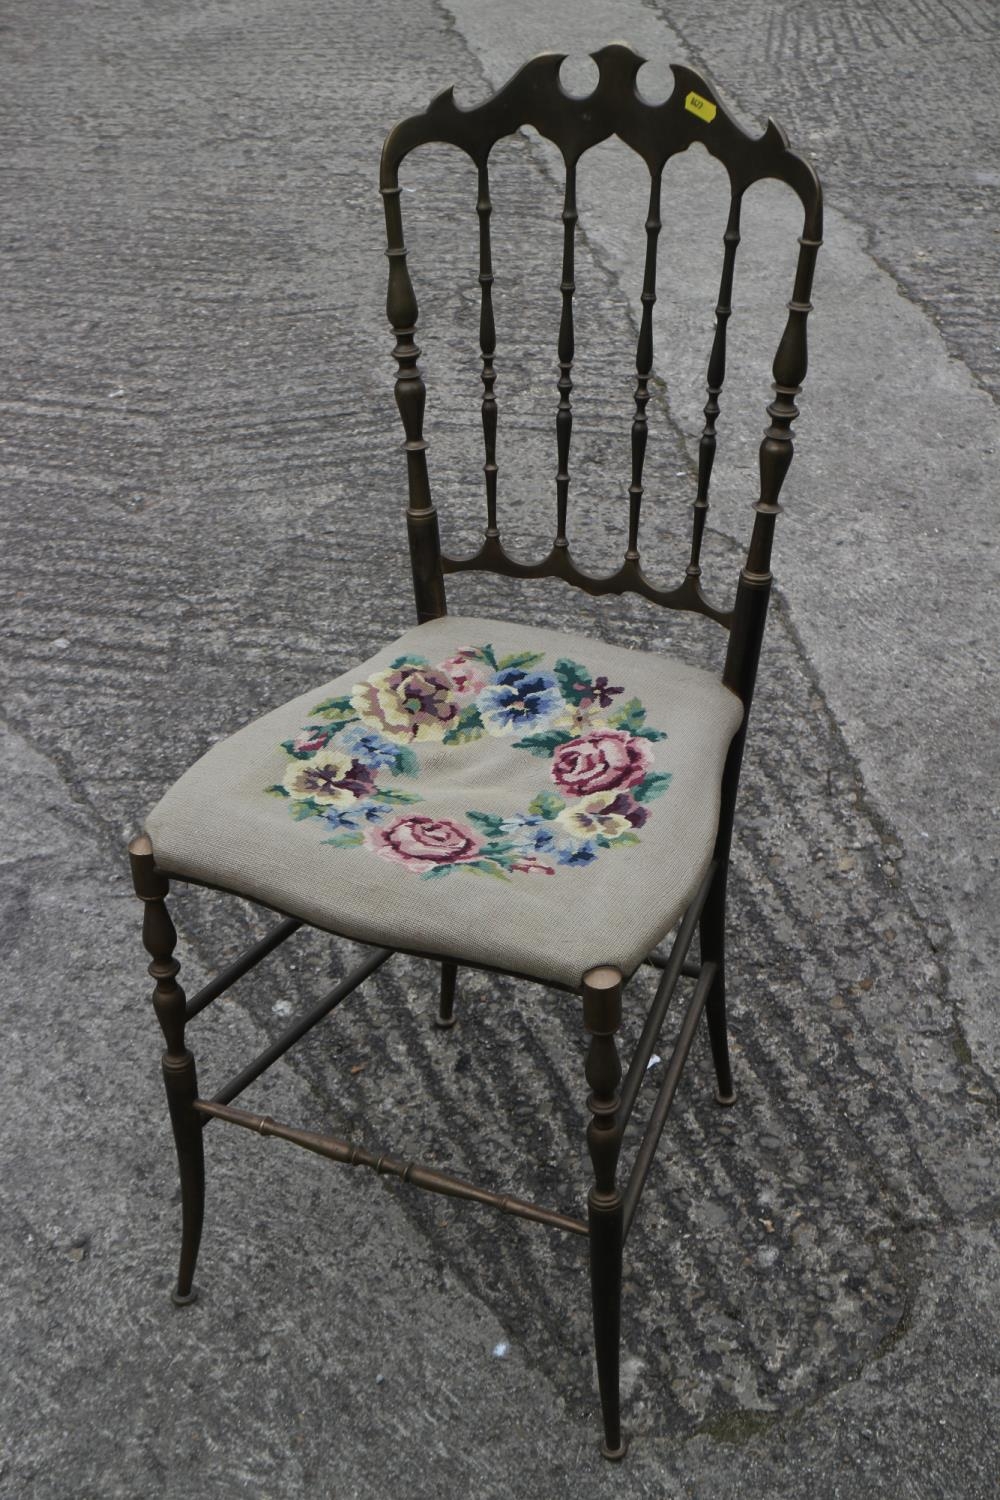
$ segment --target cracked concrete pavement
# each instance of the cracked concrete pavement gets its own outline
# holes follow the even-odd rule
[[[985,4],[747,4],[721,15],[698,2],[522,5],[177,0],[154,10],[13,0],[6,10],[4,469],[3,1099],[4,1374],[0,1377],[0,1494],[35,1497],[503,1495],[990,1497],[1000,1468],[998,1326],[997,714],[996,592],[998,20]],[[733,1029],[739,1108],[713,1108],[706,1048],[696,1049],[629,1247],[624,1336],[628,1464],[612,1471],[597,1458],[586,1280],[578,1245],[212,1129],[200,1304],[178,1311],[167,1301],[179,1214],[135,909],[123,868],[122,845],[162,789],[215,737],[365,656],[411,621],[400,520],[403,480],[385,320],[377,151],[386,128],[451,82],[470,103],[545,46],[569,52],[567,83],[586,87],[588,50],[620,36],[649,58],[643,89],[666,94],[671,61],[707,68],[748,126],[773,113],[818,165],[830,205],[812,318],[812,363],[775,555],[780,590],[765,654],[733,874]],[[434,1031],[431,967],[400,958],[247,1097],[249,1106],[375,1143],[571,1208],[584,1191],[582,1040],[573,1004],[545,990],[467,975],[454,1034]],[[625,469],[644,204],[624,149],[606,146],[582,170],[575,497],[580,556],[594,563],[620,545]],[[498,153],[495,187],[502,507],[510,536],[526,549],[546,531],[538,475],[551,476],[559,189],[542,144],[520,137]],[[442,273],[422,301],[432,474],[450,535],[475,535],[477,381],[471,181],[438,152],[409,173],[413,270]],[[663,565],[684,532],[722,225],[711,165],[691,154],[667,199],[650,468],[649,555]],[[763,195],[747,224],[712,519],[710,579],[722,594],[746,532],[768,371],[759,358],[781,315],[791,218],[781,195]],[[303,934],[200,1020],[192,1039],[208,1083],[260,1048],[346,962],[354,945]],[[513,614],[703,660],[719,642],[637,602],[580,601],[527,584],[502,591]],[[182,891],[175,905],[189,988],[269,924],[238,902]],[[463,578],[450,595],[463,613],[498,612],[489,580]]]

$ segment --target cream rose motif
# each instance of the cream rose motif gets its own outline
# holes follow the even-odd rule
[[[428,880],[459,872],[486,874],[505,880],[524,874],[551,874],[592,864],[603,851],[634,846],[651,814],[650,805],[670,788],[671,773],[654,769],[654,745],[667,734],[648,725],[642,701],[566,657],[545,668],[543,653],[527,650],[500,656],[487,644],[462,648],[437,665],[416,654],[403,655],[341,696],[316,705],[309,722],[281,745],[288,759],[282,778],[266,790],[285,800],[296,820],[322,823],[332,848],[358,847]],[[511,748],[545,760],[549,768],[527,809],[511,817],[472,808],[447,817],[411,810],[422,801],[418,747],[433,742],[444,747],[466,745],[483,738],[511,738]]]
[[[417,740],[441,740],[459,715],[459,693],[455,683],[443,670],[415,665],[405,665],[375,674],[353,690],[350,701],[355,708],[360,722],[381,734],[392,743],[408,744]]]

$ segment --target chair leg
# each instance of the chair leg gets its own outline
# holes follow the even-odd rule
[[[717,963],[717,976],[706,1001],[705,1012],[717,1081],[716,1099],[719,1105],[729,1107],[736,1102],[730,1063],[726,1012],[725,961],[727,862],[722,864],[714,881],[701,915],[699,925],[701,962]]]
[[[445,959],[441,964],[441,977],[439,1009],[435,1022],[436,1026],[442,1029],[449,1029],[455,1025],[454,1006],[458,963]]]
[[[156,868],[151,841],[144,834],[131,842],[129,852],[135,893],[144,904],[143,942],[152,959],[148,971],[155,981],[153,1004],[166,1044],[162,1057],[162,1069],[178,1160],[182,1201],[182,1240],[177,1284],[172,1296],[176,1305],[185,1305],[197,1299],[193,1280],[202,1230],[204,1206],[204,1159],[201,1121],[192,1106],[198,1095],[194,1057],[185,1045],[185,993],[175,979],[180,967],[173,955],[177,935],[164,901],[170,886],[166,876]]]
[[[583,982],[584,1025],[591,1038],[586,1061],[586,1077],[591,1090],[588,1104],[592,1115],[586,1135],[594,1173],[594,1184],[588,1196],[590,1260],[596,1360],[604,1429],[601,1454],[612,1461],[624,1458],[628,1444],[621,1431],[619,1374],[623,1228],[623,1200],[615,1181],[621,1141],[621,1128],[618,1115],[621,1068],[615,1037],[620,1024],[622,976],[615,968],[597,968],[586,973]]]

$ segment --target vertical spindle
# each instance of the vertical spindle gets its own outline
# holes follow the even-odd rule
[[[769,575],[771,550],[775,521],[780,510],[779,495],[794,452],[792,425],[799,413],[795,398],[800,394],[807,368],[807,318],[812,306],[809,299],[819,240],[802,236],[792,298],[788,305],[788,317],[773,364],[774,398],[767,408],[770,421],[759,450],[760,496],[754,507],[757,512],[745,569],[751,574]]]
[[[575,236],[578,217],[576,202],[576,164],[574,160],[567,163],[565,193],[562,220],[564,227],[562,274],[560,285],[562,300],[558,345],[559,377],[557,384],[559,399],[556,421],[558,464],[557,473],[557,531],[555,546],[562,548],[568,547],[566,529],[569,480],[568,463],[572,422],[571,394],[573,389],[572,372],[575,343],[573,313],[573,298],[575,291]]]
[[[409,501],[407,512],[407,527],[418,622],[444,616],[446,609],[437,515],[431,500],[426,458],[426,445],[422,430],[426,391],[418,366],[420,350],[415,341],[418,308],[407,266],[400,205],[400,188],[395,181],[381,189],[385,213],[389,266],[387,314],[396,338],[393,354],[398,366],[394,393],[404,428],[407,460]]]
[[[487,164],[484,160],[479,167],[477,206],[479,222],[479,283],[481,290],[480,321],[480,342],[482,358],[482,380],[484,391],[482,402],[482,418],[485,452],[484,470],[487,502],[487,538],[494,539],[498,537],[496,505],[498,470],[496,460],[497,404],[495,397],[496,372],[494,365],[496,338],[492,293],[494,278],[491,253],[490,220],[492,211]]]
[[[705,423],[699,446],[697,495],[694,503],[691,551],[687,574],[693,577],[700,576],[700,553],[709,504],[709,491],[717,443],[716,422],[720,412],[719,399],[725,379],[727,327],[732,310],[732,292],[736,252],[740,242],[740,226],[741,194],[734,191],[731,198],[729,217],[724,235],[724,258],[717,304],[715,330],[707,374],[708,399],[704,409]]]
[[[636,357],[635,413],[631,433],[631,452],[632,470],[629,491],[629,527],[626,560],[635,562],[639,560],[638,537],[643,490],[643,471],[648,432],[646,409],[650,396],[648,385],[653,365],[653,310],[656,300],[656,274],[658,237],[662,226],[660,206],[662,167],[652,174],[648,212],[645,225],[646,247],[643,290],[641,296],[642,310]]]

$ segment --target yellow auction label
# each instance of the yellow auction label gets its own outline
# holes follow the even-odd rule
[[[708,123],[712,123],[717,113],[717,106],[712,102],[691,90],[686,97],[684,108]]]

